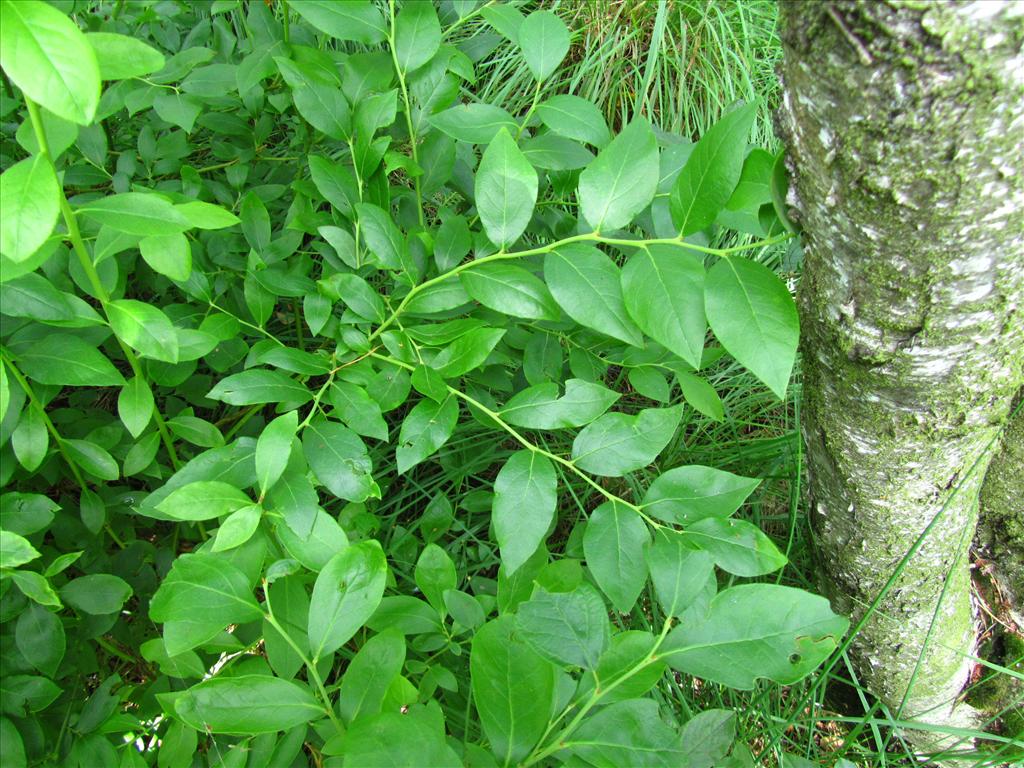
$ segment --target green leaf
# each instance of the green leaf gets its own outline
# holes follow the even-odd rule
[[[178,337],[175,328],[168,317],[159,309],[149,304],[129,299],[120,299],[105,303],[105,309],[112,328],[118,337],[145,357],[171,363],[178,363]]]
[[[293,441],[297,430],[298,418],[298,411],[292,411],[276,418],[267,425],[261,433],[257,441],[255,456],[256,475],[261,497],[277,482],[287,467]]]
[[[504,249],[510,246],[522,235],[532,216],[537,197],[538,180],[537,173],[519,149],[507,130],[501,128],[485,150],[475,177],[475,196],[480,218],[489,239],[500,248]]]
[[[239,218],[229,211],[220,206],[196,200],[185,203],[175,204],[175,209],[185,217],[191,227],[206,230],[215,230],[230,227],[240,223]]]
[[[686,371],[676,370],[675,374],[684,398],[689,405],[712,420],[722,421],[724,417],[724,406],[719,395],[707,380]]]
[[[467,593],[452,588],[444,591],[444,605],[455,623],[466,629],[474,629],[485,623],[486,615],[480,601]]]
[[[699,368],[707,330],[703,304],[705,271],[702,257],[682,246],[655,244],[637,251],[622,270],[622,292],[627,312],[643,332],[694,367]]]
[[[100,78],[104,80],[120,80],[139,77],[159,71],[165,66],[165,58],[159,51],[138,39],[125,35],[106,32],[87,32],[85,36],[93,51],[98,65]]]
[[[570,379],[565,382],[565,393],[560,398],[558,385],[550,382],[532,386],[516,394],[499,413],[503,419],[513,425],[544,430],[570,428],[583,426],[598,418],[619,399],[620,394],[599,384],[579,379]]]
[[[251,248],[262,254],[269,247],[272,234],[271,224],[269,214],[262,200],[254,191],[250,191],[242,198],[240,206],[240,223],[244,235]]]
[[[441,29],[433,3],[404,3],[394,22],[394,49],[398,68],[405,74],[417,69],[427,63],[437,51],[441,42]]]
[[[220,633],[228,624],[249,622],[262,618],[263,613],[253,596],[246,575],[222,555],[202,554],[184,554],[176,558],[169,573],[152,598],[148,614],[153,621],[164,623],[164,639],[167,652],[170,656],[176,656],[208,641]]]
[[[569,31],[559,17],[550,11],[535,11],[527,16],[519,26],[517,38],[527,66],[538,82],[543,81],[553,74],[568,53],[570,42]]]
[[[434,608],[443,615],[445,611],[444,592],[455,588],[457,584],[457,576],[455,566],[447,552],[436,544],[430,543],[424,549],[416,563],[414,574],[416,585]]]
[[[124,386],[119,394],[117,405],[119,417],[128,431],[134,438],[138,438],[149,424],[153,414],[155,404],[153,395],[145,378],[141,376],[136,376],[129,380]]]
[[[92,615],[106,615],[118,612],[133,593],[132,587],[122,579],[111,574],[102,573],[82,576],[70,581],[59,590],[59,594],[65,603],[85,613]]]
[[[579,143],[552,133],[542,133],[544,134],[524,140],[521,148],[525,157],[535,167],[550,170],[573,170],[584,168],[594,159],[594,155]]]
[[[404,473],[433,454],[447,441],[454,431],[458,417],[458,404],[454,397],[450,395],[440,403],[427,399],[416,404],[403,421],[399,437],[399,444],[396,451],[398,474]]]
[[[17,425],[10,438],[11,446],[18,461],[27,471],[32,472],[38,468],[47,455],[49,444],[49,434],[40,409],[30,406],[25,409]]]
[[[141,236],[170,235],[183,232],[192,226],[182,213],[168,200],[156,194],[129,192],[92,200],[79,208],[78,212],[102,225],[109,227],[113,230]]]
[[[401,672],[406,656],[406,647],[404,637],[394,629],[373,636],[363,644],[345,669],[338,695],[338,710],[344,722],[349,723],[361,716],[369,716],[380,712],[384,698],[390,685]]]
[[[100,99],[100,72],[93,49],[75,23],[63,13],[46,3],[34,2],[5,2],[0,5],[0,66],[6,74],[27,96],[56,115],[81,125],[87,125],[93,121]]]
[[[727,114],[708,130],[695,146],[673,187],[670,198],[670,210],[673,224],[683,236],[708,228],[729,200],[740,178],[746,151],[746,143],[756,112],[756,105],[750,103]]]
[[[729,588],[712,599],[708,612],[692,614],[669,634],[660,654],[674,669],[717,683],[741,690],[753,689],[756,678],[766,678],[784,685],[795,683],[811,672],[834,651],[848,627],[848,620],[832,613],[827,599],[794,588],[768,584],[747,584]]]
[[[688,526],[685,533],[687,539],[710,554],[720,568],[735,575],[749,577],[767,574],[783,567],[789,561],[761,530],[747,521],[709,517]]]
[[[267,403],[283,402],[295,405],[304,403],[312,399],[312,394],[303,385],[280,371],[261,369],[253,369],[221,379],[205,397],[234,405],[249,405]]]
[[[62,445],[64,450],[75,464],[81,469],[101,480],[113,481],[118,479],[120,473],[116,462],[106,450],[90,440],[64,438]]]
[[[714,561],[708,552],[694,548],[683,534],[667,530],[656,532],[652,545],[646,550],[646,559],[658,601],[668,616],[679,616],[704,593],[710,580],[714,580]]]
[[[229,514],[240,508],[253,504],[251,499],[242,491],[228,483],[216,480],[204,480],[189,483],[176,489],[156,505],[156,508],[176,520],[206,520]]]
[[[470,297],[487,307],[511,316],[542,320],[557,320],[561,313],[544,283],[527,270],[517,266],[500,262],[483,265],[460,273],[459,278]]]
[[[799,319],[795,304],[786,285],[770,270],[762,265],[741,257],[724,257],[709,270],[705,286],[705,311],[712,331],[729,353],[763,382],[780,398],[784,398],[796,355],[799,338]]]
[[[612,500],[600,505],[591,515],[586,525],[583,538],[583,548],[587,565],[598,585],[620,613],[630,612],[647,580],[647,567],[644,557],[645,551],[651,541],[647,526],[636,512]]]
[[[387,212],[377,206],[367,203],[360,203],[355,206],[357,212],[362,235],[368,247],[384,268],[395,270],[401,270],[410,262],[409,247],[404,237]]]
[[[208,732],[247,735],[284,731],[324,716],[324,710],[306,686],[297,683],[266,675],[240,675],[236,677],[216,677],[194,686],[175,699],[174,708],[178,717],[189,726],[202,733]]]
[[[517,612],[517,626],[521,637],[543,656],[556,664],[594,669],[610,641],[610,624],[605,603],[595,589],[584,582],[570,592],[550,592],[540,587],[536,587],[531,599],[520,605]]]
[[[627,765],[648,768],[670,768],[689,765],[683,752],[674,744],[678,733],[662,719],[657,702],[648,698],[627,700],[614,703],[587,718],[568,739],[567,752],[586,761],[588,765],[603,766]]]
[[[0,567],[7,568],[16,568],[41,556],[28,540],[17,534],[9,531],[0,530]]]
[[[376,610],[383,596],[388,564],[378,541],[366,540],[350,546],[333,557],[322,569],[315,582],[310,605],[308,633],[313,662],[319,660],[348,642]]]
[[[352,131],[350,106],[341,89],[333,86],[317,82],[310,83],[293,88],[292,94],[294,103],[300,115],[317,130],[334,139],[345,141],[352,136]]]
[[[581,684],[582,691],[590,689],[595,681],[604,690],[603,702],[607,704],[613,702],[642,696],[659,682],[668,666],[659,660],[652,660],[639,671],[633,671],[639,663],[645,660],[653,649],[656,641],[654,635],[644,631],[628,630],[613,634],[609,648],[602,656],[592,678],[585,678],[586,682]],[[608,687],[615,682],[615,687],[608,691]]]
[[[424,765],[433,768],[462,768],[463,762],[447,742],[440,709],[434,701],[425,705],[404,706],[401,711],[388,711],[359,719],[353,723],[344,740],[344,768],[362,768],[366,766],[386,766],[390,768],[419,768]],[[410,693],[415,694],[415,689],[410,689]]]
[[[288,5],[316,28],[339,40],[346,40],[371,45],[382,42],[387,38],[387,28],[383,16],[370,0],[350,0],[340,3],[335,0],[291,0]]]
[[[474,702],[482,728],[496,756],[506,765],[520,762],[529,754],[546,730],[555,696],[556,668],[520,640],[514,616],[502,616],[479,629],[473,637],[470,658],[471,682]]]
[[[557,499],[557,479],[551,460],[535,451],[521,450],[513,454],[505,463],[495,479],[492,521],[497,542],[500,548],[502,563],[507,574],[511,575],[537,550],[547,533],[555,514]]]
[[[470,103],[457,105],[432,115],[428,119],[433,126],[456,140],[477,144],[489,144],[503,128],[511,134],[517,132],[519,127],[517,122],[510,113],[499,107],[483,103]]]
[[[649,123],[644,118],[636,118],[615,137],[580,175],[578,193],[582,216],[598,231],[614,230],[625,226],[650,204],[654,197],[659,176],[659,160],[656,139]]]
[[[250,539],[256,531],[262,517],[262,509],[259,505],[249,504],[238,509],[230,514],[218,529],[212,548],[214,552],[224,551],[240,546]]]
[[[725,518],[733,514],[760,483],[758,479],[746,478],[718,469],[697,465],[690,465],[673,468],[659,476],[649,487],[643,499],[642,507],[646,513],[663,520],[688,526],[700,520],[711,517]]]
[[[320,287],[323,292],[332,297],[344,301],[348,308],[364,319],[373,321],[379,324],[383,322],[386,315],[383,301],[377,293],[365,280],[355,274],[337,273],[319,282]]]
[[[8,574],[24,595],[40,605],[61,608],[62,604],[57,594],[47,580],[41,575],[33,571],[21,570],[14,570]]]
[[[736,759],[742,745],[737,745],[733,749],[736,732],[736,712],[725,709],[709,709],[697,714],[686,722],[679,734],[678,743],[686,757],[685,765],[689,768],[738,768],[744,766],[744,762],[730,762],[725,760],[726,753],[733,747],[732,759]],[[750,758],[749,768],[753,768],[753,759]]]
[[[683,405],[662,409],[644,409],[634,416],[621,413],[606,414],[583,429],[574,440],[572,454],[575,465],[583,470],[600,475],[616,477],[644,467],[652,463],[673,437],[682,417]]]
[[[544,262],[544,275],[549,289],[557,302],[571,318],[585,326],[635,346],[643,347],[643,338],[640,330],[629,316],[624,304],[619,268],[607,255],[592,246],[572,244],[546,254]]]
[[[599,148],[607,145],[611,138],[604,116],[595,104],[580,97],[571,95],[557,95],[538,105],[537,114],[545,125],[556,134],[571,139],[588,143]]]
[[[138,247],[143,258],[153,270],[168,277],[173,280],[181,282],[185,281],[189,278],[192,268],[191,246],[187,237],[180,232],[175,234],[144,237],[139,242]]]
[[[360,503],[370,497],[379,498],[380,491],[372,475],[372,462],[365,445],[356,433],[341,424],[323,419],[316,419],[305,428],[302,439],[303,450],[310,467],[319,482],[338,498]]]
[[[437,354],[430,364],[442,377],[448,379],[457,377],[474,370],[481,366],[505,334],[505,329],[489,328],[485,327],[472,330],[456,339]]]
[[[169,91],[162,91],[153,98],[153,110],[162,120],[180,127],[188,133],[192,132],[196,120],[203,111],[204,103],[200,98],[191,95]]]
[[[352,383],[335,380],[328,391],[328,398],[335,409],[335,413],[347,426],[358,434],[384,441],[388,439],[389,430],[387,422],[383,418],[380,406],[368,393],[364,388]]]
[[[53,231],[58,218],[61,192],[52,167],[43,155],[34,155],[12,165],[0,175],[0,208],[5,212],[0,219],[0,253],[15,263],[24,262],[42,247]]]
[[[496,5],[485,5],[480,8],[480,15],[499,33],[515,44],[518,39],[518,31],[525,18],[521,12],[513,5],[504,3]]]
[[[49,677],[54,677],[57,669],[66,652],[66,636],[62,621],[53,613],[37,604],[31,604],[19,615],[15,629],[15,641],[18,649],[22,655],[32,666]]]
[[[316,155],[311,155],[308,160],[312,180],[317,189],[330,204],[345,216],[351,218],[354,210],[353,205],[361,199],[354,173],[341,164]]]

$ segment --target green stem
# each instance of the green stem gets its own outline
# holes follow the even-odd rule
[[[31,99],[25,96],[25,101],[41,155],[45,158],[58,183],[60,208],[68,231],[68,238],[93,290],[93,294],[100,303],[109,325],[107,308],[110,298],[95,268],[78,226],[76,216],[67,199],[49,148],[38,107]],[[168,452],[172,467],[176,470],[180,469],[181,465],[165,422],[158,408],[154,408],[153,415],[159,433]],[[115,337],[134,375],[146,380],[138,359],[131,348],[114,333]]]
[[[411,106],[405,75],[398,61],[395,40],[395,0],[389,0],[390,20],[390,25],[388,41],[394,66],[397,74],[403,101],[406,123],[409,136],[412,160],[419,168],[417,141],[412,119]],[[418,218],[421,227],[425,226],[425,221],[419,175],[412,178],[416,197]]]
[[[267,608],[267,612],[264,616],[265,620],[277,631],[299,657],[307,668],[309,675],[312,680],[325,707],[326,712],[339,733],[344,733],[345,729],[336,716],[329,696],[313,661],[308,658],[303,651],[291,637],[289,633],[279,624],[273,613],[269,591],[269,584],[266,579],[262,579],[262,584]]]
[[[542,82],[538,81],[536,85],[532,102],[528,110],[522,120],[518,128],[515,138],[517,142],[524,131],[538,104],[541,92]]]
[[[608,500],[625,506],[635,512],[653,528],[660,529],[668,527],[647,515],[640,506],[628,501],[604,488],[586,473],[581,470],[570,460],[544,449],[528,440],[513,427],[503,420],[499,414],[471,396],[450,385],[446,385],[449,393],[483,412],[526,449],[543,456],[565,467]],[[415,366],[385,355],[370,353],[372,357],[410,371],[415,370]]]
[[[287,0],[282,0],[283,22],[283,40],[286,45],[290,43],[289,11]]]

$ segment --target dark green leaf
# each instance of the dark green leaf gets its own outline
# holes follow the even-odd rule
[[[405,637],[393,630],[375,635],[364,643],[346,668],[341,684],[338,697],[338,706],[342,719],[349,724],[358,717],[372,715],[379,712],[388,688],[401,671],[406,657]]]
[[[517,626],[520,636],[544,657],[557,664],[594,669],[610,641],[610,624],[604,602],[595,589],[585,583],[578,585],[572,592],[549,592],[542,588],[536,588],[530,600],[520,605],[517,612]]]
[[[453,396],[448,396],[441,404],[428,399],[420,401],[409,413],[403,422],[399,437],[399,444],[396,451],[398,472],[402,474],[434,453],[448,440],[455,428],[458,417],[458,404]]]
[[[456,140],[479,144],[489,144],[502,128],[512,134],[519,130],[515,119],[504,109],[484,103],[470,103],[457,105],[430,116],[429,121],[435,127]]]
[[[738,476],[722,470],[696,465],[674,468],[662,474],[652,483],[644,497],[642,506],[646,513],[670,522],[688,526],[704,518],[715,517],[723,518],[732,515],[759,484],[760,480]]]
[[[311,399],[312,395],[303,385],[285,374],[275,370],[253,369],[221,379],[206,396],[233,405],[247,405],[280,402],[295,404],[301,404]]]
[[[111,574],[102,573],[82,576],[70,581],[60,589],[59,594],[65,603],[87,614],[100,615],[117,613],[133,593],[131,586],[122,579]]]
[[[336,422],[318,419],[307,426],[303,432],[302,443],[305,455],[310,467],[320,482],[337,497],[356,502],[361,502],[370,497],[379,498],[380,491],[372,475],[372,463],[364,443],[355,432]]]
[[[690,545],[684,535],[673,531],[664,530],[656,533],[652,544],[646,552],[647,563],[658,600],[666,614],[670,616],[679,616],[706,590],[708,581],[714,579],[714,561],[709,554]]]
[[[103,354],[79,337],[66,334],[51,334],[18,354],[18,363],[28,377],[42,384],[77,386],[117,386],[125,383],[124,378]]]

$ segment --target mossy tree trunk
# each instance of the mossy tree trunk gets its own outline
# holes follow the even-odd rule
[[[855,642],[853,653],[860,681],[902,717],[963,726],[973,720],[970,707],[955,705],[970,671],[975,636],[967,556],[977,519],[979,488],[1012,399],[1024,382],[1024,184],[1021,153],[1024,130],[1024,2],[840,1],[782,3],[784,102],[778,118],[793,175],[789,203],[805,234],[805,271],[800,299],[804,374],[804,432],[808,450],[813,526],[827,589],[837,608],[858,618],[877,596],[917,538],[937,516],[935,525]]]

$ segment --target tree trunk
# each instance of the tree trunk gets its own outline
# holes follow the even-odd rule
[[[859,617],[880,592],[916,539],[937,516],[934,526],[851,648],[860,680],[897,715],[946,725],[972,723],[973,709],[956,703],[970,671],[975,634],[967,557],[977,518],[979,488],[1012,399],[1024,382],[1024,171],[1021,160],[1024,127],[1024,2],[860,1],[782,2],[784,102],[778,117],[793,176],[788,203],[805,232],[805,270],[800,298],[804,376],[804,434],[808,449],[812,519],[827,592],[838,610]]]

